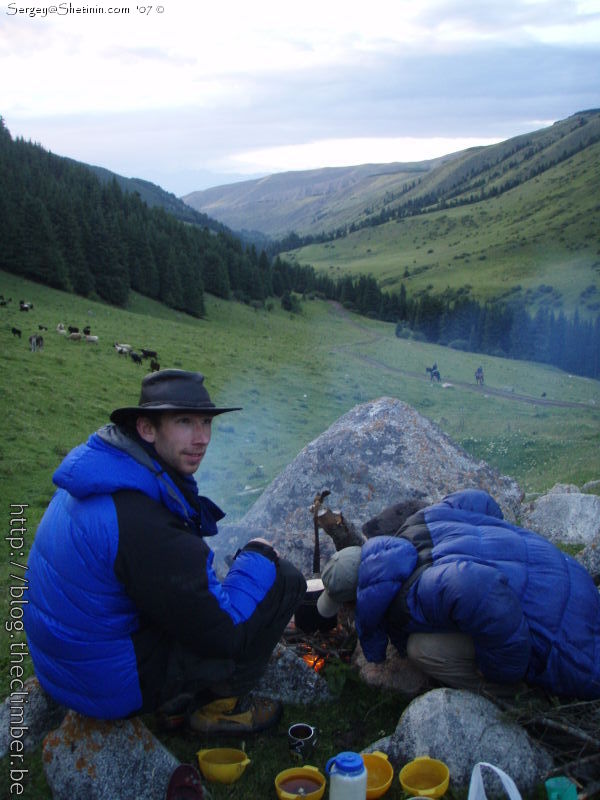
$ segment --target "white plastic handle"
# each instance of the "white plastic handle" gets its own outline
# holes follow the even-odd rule
[[[487,767],[494,771],[501,780],[504,788],[510,800],[522,800],[521,796],[512,778],[501,769],[487,762],[480,762],[474,765],[469,788],[468,800],[487,800],[484,787],[483,778],[481,772],[481,767]]]

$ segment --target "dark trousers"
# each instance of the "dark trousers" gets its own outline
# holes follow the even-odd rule
[[[306,583],[302,575],[291,563],[281,559],[279,568],[282,581],[281,600],[258,633],[248,644],[240,659],[214,659],[203,657],[176,642],[170,654],[165,681],[160,700],[161,704],[176,704],[179,697],[182,705],[194,698],[201,704],[217,697],[241,696],[255,687],[266,668],[270,657],[295,611],[305,595]]]

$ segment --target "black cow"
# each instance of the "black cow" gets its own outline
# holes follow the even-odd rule
[[[21,338],[22,333],[21,330],[15,327],[12,327],[11,330],[12,335],[17,337],[20,338]]]

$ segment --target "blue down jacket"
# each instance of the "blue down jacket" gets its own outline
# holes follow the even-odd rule
[[[212,566],[213,554],[203,537],[217,532],[217,521],[224,515],[210,500],[198,496],[195,480],[171,477],[144,447],[109,424],[69,454],[53,476],[58,488],[37,530],[28,563],[29,593],[24,618],[28,645],[38,679],[44,689],[60,703],[83,714],[101,718],[117,718],[156,708],[174,641],[206,660],[206,675],[214,681],[226,679],[280,602],[282,581],[277,558],[272,548],[249,543],[237,556],[223,583],[218,580]]]
[[[498,504],[484,491],[466,490],[447,496],[442,502],[417,512],[393,535],[374,536],[363,545],[357,594],[356,626],[366,658],[374,663],[384,660],[388,639],[404,654],[408,635],[413,632],[460,631],[473,636],[479,669],[488,680],[501,683],[526,682],[539,685],[554,694],[587,699],[600,698],[600,594],[588,572],[580,564],[539,535],[505,522]]]

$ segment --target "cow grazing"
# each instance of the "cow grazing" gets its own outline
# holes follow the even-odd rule
[[[89,325],[83,328],[83,334],[87,336],[91,334],[91,328]]]
[[[158,356],[157,351],[142,349],[141,354],[144,359],[149,358],[157,358]]]
[[[49,329],[45,326],[40,324],[39,326],[38,324],[38,328],[41,332],[42,330],[46,331]]]
[[[79,333],[79,328],[74,326],[68,326],[68,330],[69,334],[78,333]]]
[[[89,343],[96,343],[99,341],[99,337],[96,335],[85,335],[85,341]]]
[[[130,355],[135,364],[141,365],[143,360],[142,359],[141,355],[131,350]]]
[[[81,333],[77,331],[78,332],[72,332],[68,334],[67,338],[72,341],[81,341],[82,337]]]
[[[66,333],[66,331],[65,327],[63,323],[58,323],[56,329],[57,332],[60,333]]]
[[[22,333],[21,330],[15,327],[12,327],[11,330],[12,335],[16,337],[21,338]]]
[[[160,369],[160,364],[154,359],[152,359],[150,364],[152,372],[161,370]]]
[[[43,350],[44,342],[43,337],[39,334],[34,334],[29,337],[29,343],[31,352],[35,352],[38,350]]]
[[[114,346],[118,353],[122,354],[126,354],[130,352],[132,350],[132,346],[128,344],[122,343],[114,343]]]

